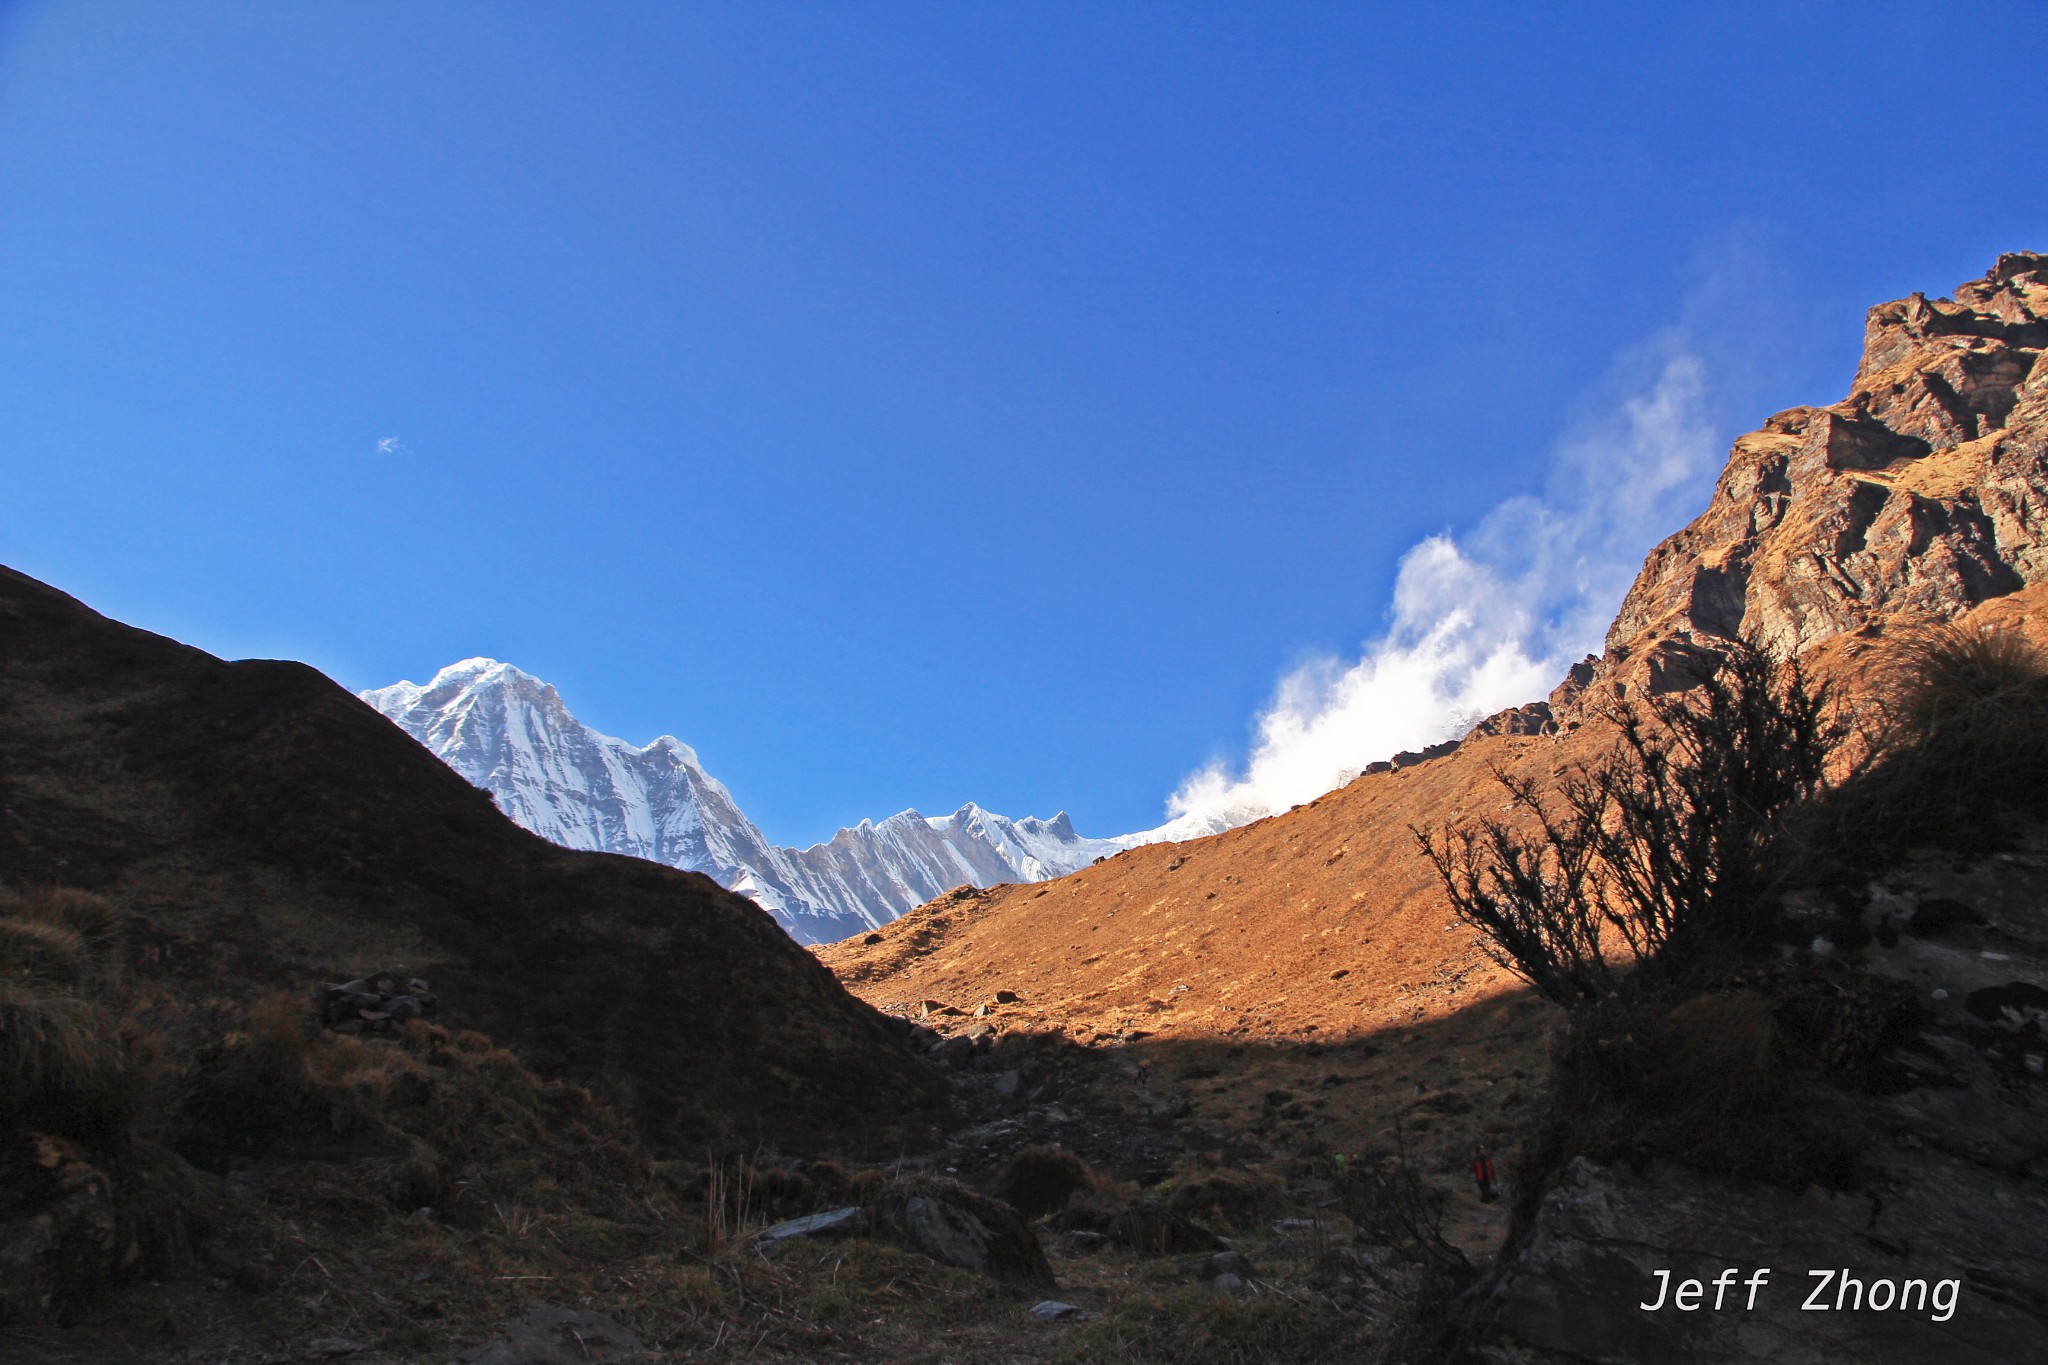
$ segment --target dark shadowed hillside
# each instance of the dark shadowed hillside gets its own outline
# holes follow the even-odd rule
[[[715,1139],[860,1142],[869,1119],[898,1124],[928,1104],[931,1087],[874,1016],[752,904],[701,877],[626,858],[561,850],[517,828],[475,790],[379,715],[308,666],[274,661],[230,662],[103,618],[67,596],[11,570],[0,570],[0,859],[12,885],[62,884],[97,891],[144,923],[166,972],[229,998],[344,979],[393,961],[431,977],[449,1023],[487,1029],[540,1069],[587,1081],[623,1100],[656,1145],[691,1146]]]

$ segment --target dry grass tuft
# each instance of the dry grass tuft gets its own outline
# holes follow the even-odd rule
[[[93,965],[84,942],[76,932],[61,925],[45,921],[8,916],[0,919],[0,976],[11,978],[30,978],[49,985],[75,986],[88,979]]]
[[[2048,728],[2048,651],[2014,631],[1975,630],[1951,623],[1914,632],[1896,646],[1889,666],[1901,718],[1917,741],[1931,743],[1961,739],[1973,749],[1988,749],[1990,741],[2017,733],[2033,737]]]
[[[70,1135],[111,1138],[124,1131],[133,1109],[133,1086],[113,1020],[97,1002],[30,982],[0,980],[0,1116]]]
[[[1035,1145],[1024,1148],[1013,1157],[999,1177],[998,1186],[1001,1196],[1028,1222],[1058,1211],[1076,1194],[1093,1189],[1100,1183],[1094,1172],[1075,1154],[1055,1147]]]
[[[1893,850],[1939,843],[1962,851],[1982,851],[2004,843],[2015,814],[2048,814],[2048,786],[2039,776],[2048,764],[2048,652],[2016,632],[1979,630],[1947,622],[1906,633],[1876,670],[1880,709],[1887,718],[1873,744],[1877,753],[1867,769],[1818,801],[1800,830],[1808,862],[1805,879],[1819,881],[1842,875],[1844,869],[1867,873],[1884,863]]]
[[[1191,1218],[1213,1222],[1234,1231],[1252,1228],[1281,1213],[1287,1199],[1284,1183],[1268,1174],[1204,1163],[1175,1182],[1167,1205],[1172,1212]]]
[[[103,1145],[123,1141],[134,1116],[139,1091],[116,1021],[102,997],[114,977],[111,954],[105,950],[113,915],[98,897],[45,889],[29,893],[0,893],[0,1117]]]
[[[729,1256],[744,1240],[755,1217],[752,1171],[741,1161],[728,1163],[714,1158],[709,1164],[705,1184],[705,1252],[713,1261]]]

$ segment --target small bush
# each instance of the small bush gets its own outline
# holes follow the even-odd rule
[[[1534,830],[1494,818],[1443,831],[1411,830],[1441,878],[1456,914],[1486,934],[1490,956],[1567,1010],[1610,997],[1619,989],[1606,931],[1617,933],[1636,965],[1675,977],[1714,951],[1757,941],[1774,923],[1769,856],[1789,810],[1818,791],[1843,730],[1833,718],[1827,687],[1811,683],[1796,660],[1779,663],[1758,646],[1737,642],[1701,670],[1692,689],[1631,705],[1613,714],[1619,738],[1606,757],[1566,778],[1552,796],[1533,779],[1494,772]]]
[[[1006,1166],[998,1181],[999,1193],[1028,1222],[1059,1211],[1075,1194],[1094,1188],[1098,1181],[1086,1163],[1072,1153],[1055,1147],[1036,1145],[1020,1150]]]
[[[1465,1253],[1442,1236],[1450,1198],[1418,1175],[1403,1154],[1378,1162],[1339,1163],[1334,1181],[1341,1206],[1363,1241],[1391,1248],[1399,1256],[1460,1288],[1471,1281],[1474,1271]]]

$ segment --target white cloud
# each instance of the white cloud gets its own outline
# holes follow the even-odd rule
[[[1648,550],[1695,511],[1719,466],[1719,441],[1706,415],[1704,365],[1684,333],[1675,329],[1617,363],[1619,400],[1557,443],[1547,492],[1504,501],[1465,536],[1433,535],[1411,548],[1400,562],[1387,631],[1352,661],[1320,658],[1284,676],[1258,722],[1250,756],[1241,772],[1216,762],[1188,777],[1170,799],[1166,837],[1186,837],[1246,822],[1313,798],[1338,785],[1369,763],[1454,736],[1490,713],[1545,696],[1574,660],[1599,649],[1606,628]]]
[[[376,450],[379,455],[390,455],[398,453],[403,449],[400,439],[395,436],[387,436],[378,440],[376,444]]]

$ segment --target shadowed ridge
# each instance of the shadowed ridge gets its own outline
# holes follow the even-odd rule
[[[478,791],[349,693],[302,663],[230,662],[103,618],[58,590],[0,568],[0,855],[12,881],[86,886],[147,915],[173,954],[228,995],[344,979],[387,957],[430,970],[452,1022],[474,1023],[514,1046],[536,1067],[591,1082],[622,1099],[656,1144],[684,1146],[724,1136],[794,1142],[884,1133],[934,1102],[933,1085],[890,1038],[885,1026],[752,904],[701,876],[622,857],[561,850],[515,827]]]

